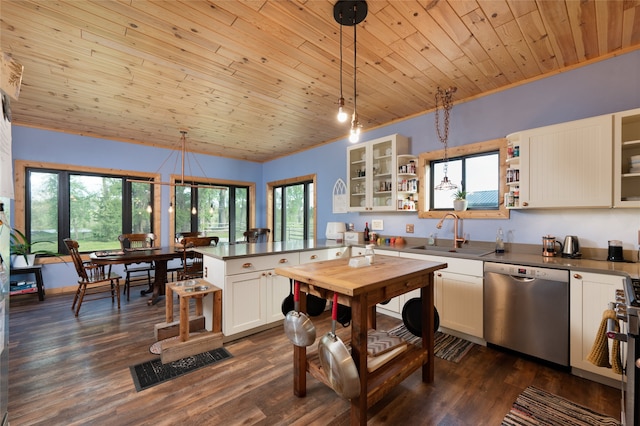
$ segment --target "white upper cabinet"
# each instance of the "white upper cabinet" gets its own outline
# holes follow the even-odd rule
[[[614,194],[613,203],[615,207],[640,207],[640,108],[632,110],[626,111],[614,114]]]
[[[519,158],[507,170],[517,170],[517,187],[514,189],[514,181],[507,182],[509,197],[517,190],[517,200],[512,204],[512,208],[608,207],[612,205],[613,182],[613,115],[604,115],[518,132],[507,137],[519,150]]]
[[[395,211],[397,207],[397,154],[409,154],[409,139],[397,133],[389,136],[347,147],[347,188],[349,196],[349,211]]]

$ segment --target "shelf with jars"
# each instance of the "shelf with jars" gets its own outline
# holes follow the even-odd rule
[[[615,207],[640,207],[640,108],[614,114],[614,196],[613,203]]]
[[[519,208],[520,182],[520,133],[516,133],[507,136],[507,156],[506,161],[507,165],[505,182],[507,186],[504,196],[504,204],[506,208]]]
[[[349,195],[349,211],[396,211],[397,187],[397,155],[409,153],[409,139],[397,133],[389,136],[347,147],[347,191]]]
[[[396,205],[398,211],[417,211],[418,201],[418,178],[417,171],[418,157],[411,155],[397,155],[397,188]]]

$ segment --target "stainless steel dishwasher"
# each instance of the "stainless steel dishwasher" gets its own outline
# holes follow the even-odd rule
[[[569,271],[489,262],[484,262],[484,338],[488,343],[506,348],[563,366],[569,366]]]

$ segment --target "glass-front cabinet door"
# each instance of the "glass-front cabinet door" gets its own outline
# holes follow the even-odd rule
[[[397,134],[392,135],[348,147],[347,152],[348,159],[347,164],[349,207],[349,211],[397,211],[397,155],[409,153],[409,143],[408,138]]]
[[[358,145],[350,146],[347,151],[348,161],[347,163],[349,203],[349,211],[365,211],[367,208],[367,144],[360,144]]]

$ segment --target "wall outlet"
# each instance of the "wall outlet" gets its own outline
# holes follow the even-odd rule
[[[414,233],[414,225],[412,224],[406,224],[406,233]]]

